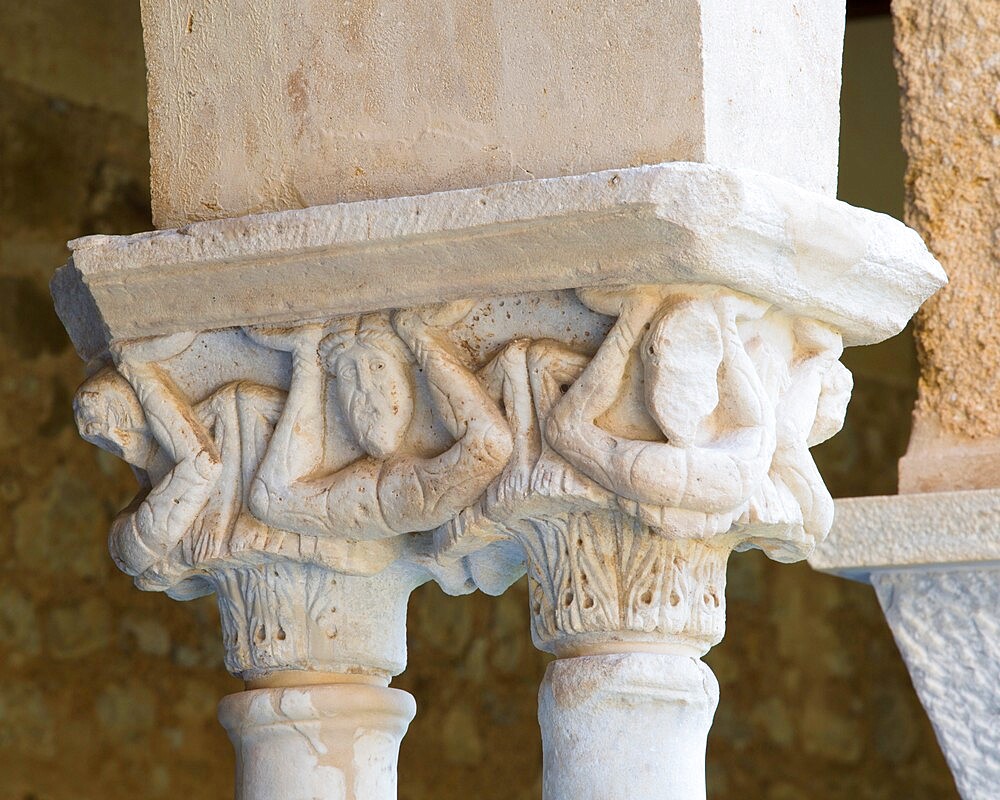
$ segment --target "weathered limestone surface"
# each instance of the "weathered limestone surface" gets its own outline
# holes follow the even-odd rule
[[[997,676],[1000,634],[1000,540],[997,535],[1000,512],[1000,491],[992,489],[849,499],[838,501],[836,522],[830,536],[809,559],[813,568],[873,584],[918,692],[934,726],[963,798],[970,800],[987,800],[995,795],[1000,776],[1000,744],[997,740],[998,720]]]
[[[944,282],[944,274],[914,232],[888,216],[859,209],[770,176],[691,163],[668,164],[395,199],[342,204],[202,223],[129,237],[89,236],[71,243],[73,259],[52,281],[57,308],[82,358],[100,357],[110,341],[200,329],[264,323],[277,324],[411,305],[518,292],[549,291],[592,285],[716,283],[756,296],[835,327],[848,345],[868,344],[898,333],[922,300]]]
[[[142,80],[141,45],[132,2],[48,0],[9,8],[1,50],[41,59],[41,67],[0,64],[0,287],[0,511],[10,524],[0,543],[3,684],[0,695],[0,796],[78,800],[82,792],[109,800],[142,797],[221,798],[232,792],[232,749],[214,718],[214,700],[240,686],[224,672],[213,599],[174,603],[160,595],[137,593],[108,561],[105,536],[111,517],[135,490],[125,466],[80,441],[68,412],[68,399],[81,379],[80,365],[49,306],[45,286],[69,239],[88,232],[125,233],[149,228],[145,130],[114,112],[134,106],[126,81],[97,81],[81,64],[104,75],[108,64]],[[905,797],[934,800],[952,796],[951,781],[869,590],[856,584],[816,575],[803,565],[779,565],[751,552],[731,560],[728,583],[730,632],[707,659],[722,683],[725,702],[715,721],[709,755],[710,797],[778,800]],[[501,597],[447,597],[433,584],[418,589],[410,612],[410,668],[396,683],[417,696],[420,708],[402,751],[402,800],[476,797],[537,800],[540,788],[536,694],[547,656],[532,648],[524,623],[526,591],[523,581]],[[906,406],[908,364],[891,352],[885,363],[871,361],[875,348],[849,350],[844,360],[859,378],[845,431],[822,447],[820,468],[836,496],[884,486],[893,474],[888,424],[905,425],[894,409]],[[510,786],[511,774],[524,775],[523,786]],[[746,678],[759,675],[766,694]],[[872,76],[864,69],[865,97]],[[850,200],[871,207],[870,198]]]
[[[917,318],[922,374],[910,449],[900,465],[900,491],[911,492],[986,488],[1000,486],[1000,327],[993,323],[1000,317],[1000,237],[996,236],[1000,225],[1000,111],[997,97],[1000,69],[997,53],[1000,7],[994,0],[945,0],[929,4],[918,0],[895,0],[893,9],[896,25],[897,64],[903,91],[903,140],[909,157],[907,179],[907,219],[923,236],[950,276],[950,286],[930,301]]]
[[[835,192],[841,57],[844,25],[844,0],[794,4],[780,0],[740,4],[695,0],[582,4],[557,0],[332,3],[328,0],[207,1],[145,0],[142,5],[149,78],[154,222],[163,229],[193,221],[266,211],[486,185],[524,178],[543,178],[676,160],[698,161],[761,170],[829,194]],[[227,42],[224,59],[216,45]]]
[[[905,568],[1000,564],[1000,539],[996,536],[1000,525],[1000,493],[996,490],[920,493],[909,495],[855,498],[838,500],[836,520],[830,536],[808,559],[814,568],[859,580],[867,580],[875,572]]]

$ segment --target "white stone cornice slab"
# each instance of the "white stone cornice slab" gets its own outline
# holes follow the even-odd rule
[[[71,242],[72,258],[52,282],[57,309],[77,349],[86,360],[100,355],[113,340],[258,323],[278,323],[501,293],[515,286],[521,292],[599,285],[697,283],[725,285],[835,326],[850,346],[874,342],[898,333],[923,301],[947,281],[945,275],[916,234],[893,218],[846,204],[766,175],[693,163],[674,163],[391,199],[340,204],[192,224],[183,228],[128,236],[90,236]]]
[[[813,568],[852,579],[868,582],[872,573],[910,569],[928,570],[940,566],[960,568],[966,565],[980,569],[1000,565],[1000,489],[989,489],[844,499],[836,501],[836,514],[833,528],[826,540],[819,545],[808,561]]]

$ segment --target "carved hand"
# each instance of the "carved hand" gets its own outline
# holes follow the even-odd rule
[[[461,300],[440,305],[428,306],[396,310],[392,315],[392,323],[394,328],[404,341],[409,342],[412,338],[418,336],[425,328],[444,328],[457,324],[468,314],[475,305],[475,301],[469,300]]]
[[[577,297],[585,306],[598,313],[608,316],[617,316],[623,314],[626,309],[647,309],[651,316],[666,297],[675,292],[673,287],[636,285],[635,286],[598,287],[580,288],[576,290]]]
[[[263,325],[243,327],[243,332],[251,341],[263,347],[283,352],[315,355],[319,343],[325,333],[325,326],[320,323],[313,323],[294,327],[270,326]]]
[[[112,357],[120,372],[128,378],[146,374],[158,364],[184,352],[192,343],[199,332],[181,332],[175,334],[113,343],[110,348]]]

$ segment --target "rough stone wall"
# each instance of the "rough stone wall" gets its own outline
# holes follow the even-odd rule
[[[909,158],[906,180],[906,221],[920,232],[951,278],[950,284],[925,305],[916,322],[921,368],[919,398],[915,412],[913,440],[900,467],[900,491],[926,491],[1000,487],[1000,328],[994,322],[1000,315],[1000,191],[1000,60],[997,56],[1000,33],[1000,5],[994,0],[894,0],[896,60],[903,96],[903,139]]]
[[[1000,159],[997,152],[1000,141],[1000,59],[998,55],[1000,7],[995,0],[895,0],[897,61],[904,97],[903,140],[910,158],[906,177],[907,223],[918,229],[947,272],[952,283],[929,301],[919,316],[918,338],[923,366],[917,416],[932,418],[944,433],[969,438],[1000,437],[1000,327],[992,323],[1000,317]]]
[[[131,476],[119,463],[79,440],[71,422],[70,399],[83,373],[51,309],[46,286],[68,239],[86,233],[133,232],[149,228],[148,169],[138,12],[134,0],[41,0],[19,3],[4,1],[0,30],[0,302],[0,585],[0,800],[117,800],[182,796],[192,800],[231,797],[232,752],[213,709],[218,698],[241,687],[223,672],[215,609],[210,599],[184,604],[136,591],[105,555],[105,535],[111,516],[135,491]],[[710,742],[709,781],[713,800],[844,800],[946,800],[957,795],[870,589],[745,553],[731,566],[729,635],[709,658],[722,684],[723,699]],[[546,659],[530,645],[524,583],[501,598],[446,598],[432,585],[417,591],[411,604],[410,669],[396,684],[415,693],[420,710],[402,749],[400,799],[512,799],[540,797],[540,747],[534,700]],[[858,383],[847,429],[821,451],[822,467],[836,495],[892,492],[895,463],[905,443],[916,373],[910,341],[848,353]],[[872,147],[885,105],[862,114],[858,130],[845,121],[845,141],[865,143],[844,151],[843,195],[856,203],[880,205],[862,192],[872,174],[899,157]],[[851,71],[850,50],[889,52],[886,26],[849,43],[845,91],[868,97],[872,76]]]

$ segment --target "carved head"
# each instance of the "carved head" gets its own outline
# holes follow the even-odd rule
[[[667,301],[655,317],[641,343],[640,354],[644,370],[646,404],[650,414],[671,442],[682,446],[692,444],[702,421],[713,412],[719,402],[718,372],[723,358],[723,336],[719,316],[710,300],[679,295]]]
[[[344,322],[322,340],[320,348],[327,369],[336,382],[336,394],[352,433],[362,448],[375,459],[386,459],[400,447],[412,417],[414,401],[409,358],[405,347],[384,315],[372,314]]]
[[[815,416],[811,421],[806,438],[807,445],[811,447],[829,439],[842,428],[853,387],[853,378],[850,372],[839,360],[843,352],[842,340],[839,333],[823,324],[807,319],[798,319],[795,326],[796,342],[801,361],[798,369],[802,373],[814,372],[818,381],[815,411]]]
[[[811,446],[824,442],[840,431],[843,426],[848,405],[853,389],[853,378],[851,373],[840,361],[833,361],[823,375],[821,387],[818,399],[815,419],[806,443]]]
[[[112,368],[107,367],[89,378],[78,390],[74,399],[74,415],[79,432],[83,439],[115,455],[130,464],[144,470],[155,454],[156,444],[152,437],[141,406],[135,393],[128,381]]]

